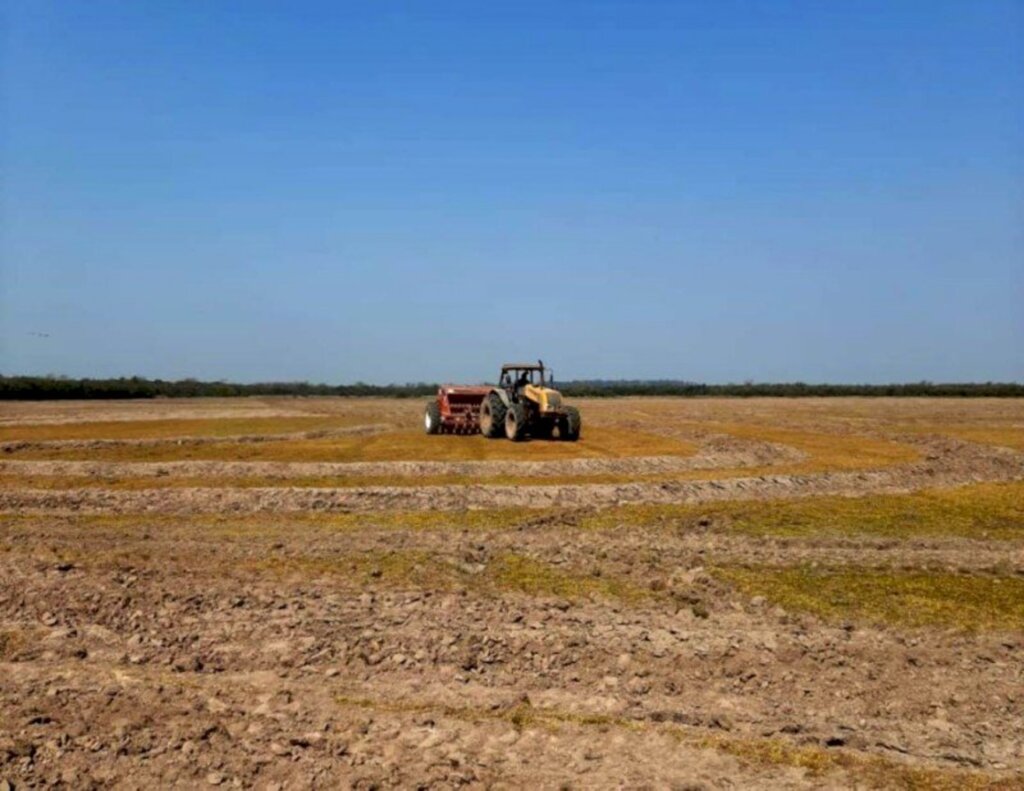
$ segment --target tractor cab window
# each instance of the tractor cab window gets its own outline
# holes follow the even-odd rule
[[[534,368],[525,368],[523,369],[511,368],[503,371],[500,380],[500,386],[507,388],[512,388],[518,390],[529,384],[542,386],[545,384],[544,373],[540,369]]]
[[[544,385],[543,373],[538,369],[527,369],[520,372],[519,378],[517,380],[517,386],[521,387],[527,384],[538,386]]]

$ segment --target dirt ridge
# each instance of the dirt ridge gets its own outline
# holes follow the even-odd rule
[[[158,462],[124,462],[0,460],[0,474],[106,477],[121,476],[182,476],[287,478],[309,476],[389,476],[418,477],[444,475],[486,476],[509,475],[539,477],[558,475],[626,474],[653,474],[705,469],[751,467],[803,461],[807,454],[783,445],[761,442],[707,442],[694,456],[657,456],[626,458],[590,458],[544,461],[512,461],[498,460],[476,461],[302,462],[209,461],[197,460]]]
[[[116,491],[100,489],[73,489],[61,491],[14,489],[0,492],[0,511],[48,510],[192,513],[211,511],[307,511],[444,510],[503,507],[540,508],[643,503],[694,503],[726,500],[823,495],[856,495],[909,492],[927,488],[1024,479],[1024,454],[1000,448],[991,448],[954,440],[943,440],[940,454],[933,453],[926,461],[878,470],[763,476],[715,480],[648,483],[508,486],[480,484],[410,487],[297,488],[293,487],[255,487],[247,490],[193,488]]]

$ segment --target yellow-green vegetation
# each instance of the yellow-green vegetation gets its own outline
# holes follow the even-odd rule
[[[807,453],[807,460],[751,470],[747,474],[807,473],[827,470],[832,471],[867,469],[912,462],[921,458],[918,450],[908,445],[888,440],[854,434],[800,430],[742,423],[690,423],[693,428],[717,431],[742,439],[776,443]]]
[[[700,506],[632,506],[616,511],[596,513],[584,520],[584,524],[614,523],[626,515],[626,523],[645,524],[692,520],[697,515],[712,519],[726,529],[754,535],[802,538],[865,535],[899,538],[938,536],[1014,541],[1024,540],[1024,482],[980,484],[948,489],[928,490],[906,495],[873,495],[862,497],[833,496],[783,500],[721,502]]]
[[[603,474],[581,475],[437,475],[343,476],[260,477],[176,476],[135,476],[129,477],[18,475],[0,474],[0,489],[24,489],[63,490],[85,488],[97,488],[125,491],[149,489],[190,488],[244,489],[257,488],[352,488],[385,486],[412,487],[484,484],[494,486],[542,486],[627,483],[637,481],[652,483],[708,478],[708,472],[692,473],[645,475]],[[733,477],[733,472],[714,477]]]
[[[158,475],[125,477],[119,476],[67,476],[0,474],[0,489],[36,489],[56,491],[85,488],[99,488],[120,491],[134,491],[148,489],[206,488],[225,489],[280,488],[342,488],[452,486],[478,485],[499,486],[561,486],[595,484],[662,483],[709,480],[751,476],[755,474],[749,467],[717,471],[693,470],[676,473],[642,474],[619,474],[611,473],[568,475],[447,474],[439,475],[404,475],[372,476],[368,475],[280,477],[266,476],[190,476]]]
[[[0,442],[70,440],[98,440],[103,439],[120,440],[171,439],[185,437],[267,436],[344,428],[367,422],[354,416],[335,415],[323,416],[267,417],[263,418],[209,418],[103,421],[56,424],[35,424],[0,427]]]
[[[1024,631],[1024,579],[1010,576],[957,574],[942,572],[907,572],[852,568],[816,568],[800,567],[717,567],[714,573],[750,596],[762,595],[785,608],[807,612],[830,621],[854,620],[911,627],[939,626],[968,631]]]
[[[698,504],[662,504],[626,505],[603,509],[477,509],[465,511],[384,511],[364,513],[303,512],[296,513],[196,514],[183,521],[181,517],[156,514],[95,514],[59,515],[0,514],[0,528],[30,537],[64,524],[71,530],[135,530],[148,527],[210,538],[272,536],[299,528],[331,531],[377,529],[507,529],[526,522],[535,528],[602,530],[631,528],[728,530],[754,535],[798,538],[876,536],[891,538],[946,537],[1009,541],[1024,541],[1024,482],[977,484],[950,489],[928,490],[906,495],[833,496],[780,500],[745,500]]]
[[[171,514],[149,513],[119,513],[51,514],[0,513],[0,535],[40,540],[42,536],[61,535],[75,540],[84,534],[89,538],[107,536],[120,542],[150,530],[161,538],[188,537],[193,540],[267,539],[271,540],[301,532],[320,530],[327,533],[376,529],[493,529],[509,528],[533,516],[518,509],[483,509],[460,512],[428,511],[385,511],[366,513],[335,512],[253,513],[236,514],[224,513],[193,514],[186,518]]]
[[[587,425],[580,443],[541,442],[514,443],[489,441],[480,436],[427,436],[415,429],[357,435],[297,438],[286,436],[299,431],[329,430],[372,421],[373,414],[270,418],[125,421],[19,426],[0,429],[0,441],[70,439],[164,439],[167,443],[93,448],[59,447],[26,448],[13,451],[14,458],[113,461],[230,460],[243,461],[433,461],[514,460],[547,461],[583,458],[624,458],[648,456],[691,456],[697,451],[694,442],[645,432],[617,422],[613,413],[609,420]],[[877,468],[919,459],[916,448],[888,440],[848,433],[825,432],[723,421],[698,421],[670,418],[672,427],[697,434],[712,431],[754,441],[774,442],[806,453],[806,460],[782,465],[729,469],[716,475],[704,470],[646,476],[613,474],[542,479],[543,483],[617,483],[640,479],[652,481],[699,479],[713,477]],[[399,476],[287,481],[287,485],[421,485],[470,483],[477,480],[515,485],[537,481],[517,476],[465,476],[441,475],[419,480]],[[248,486],[285,484],[280,479],[265,483],[257,479],[207,480],[204,485]],[[219,442],[176,444],[172,439],[187,436],[225,439]],[[261,442],[236,442],[229,438],[240,435],[260,435],[268,438]],[[187,477],[152,482],[157,486],[189,485]],[[65,488],[83,481],[69,480],[38,485],[47,488]],[[114,484],[119,488],[136,488],[136,484],[123,481]]]
[[[94,448],[57,447],[25,448],[11,454],[14,458],[108,461],[162,461],[183,460],[375,462],[380,461],[444,461],[503,460],[541,461],[583,458],[611,458],[672,455],[689,456],[697,450],[694,445],[681,440],[617,428],[596,426],[586,429],[580,442],[536,441],[520,443],[488,440],[481,436],[426,435],[420,431],[397,431],[306,439],[279,439],[260,442],[237,442],[229,441],[199,444],[177,444],[172,441],[155,445],[123,445]]]
[[[475,722],[494,720],[510,722],[518,729],[533,727],[548,727],[562,723],[570,724],[615,726],[639,729],[646,725],[642,721],[601,714],[565,712],[557,709],[535,707],[528,703],[517,703],[511,706],[484,707],[457,706],[405,700],[399,701],[389,701],[364,697],[352,694],[338,693],[333,698],[341,706],[364,708],[382,712],[399,713],[419,713],[432,712],[457,719]]]
[[[351,694],[338,694],[333,698],[338,705],[394,713],[430,713],[473,723],[489,721],[507,722],[517,729],[542,728],[555,733],[566,727],[595,727],[605,730],[612,727],[644,733],[665,733],[681,744],[693,748],[719,751],[733,756],[745,765],[757,767],[788,767],[804,770],[810,778],[822,779],[841,770],[859,787],[897,789],[912,791],[980,791],[984,789],[1020,788],[1021,778],[1004,778],[978,772],[917,767],[875,756],[811,745],[798,746],[782,739],[770,738],[745,738],[708,734],[696,728],[604,714],[567,711],[521,703],[512,706],[483,708],[409,701],[391,701],[372,699]]]
[[[948,428],[942,427],[936,433],[946,434],[977,443],[1024,450],[1024,428],[1018,427],[976,428],[966,428],[958,427]]]
[[[662,483],[709,480],[753,476],[758,474],[749,467],[725,470],[692,470],[675,473],[633,474],[526,475],[488,474],[397,475],[381,476],[360,475],[275,477],[271,476],[188,476],[158,475],[125,477],[113,476],[64,476],[0,474],[0,489],[38,489],[55,491],[84,488],[98,488],[123,491],[152,489],[203,488],[230,489],[272,488],[331,488],[406,487],[484,485],[493,486],[560,486],[593,484]]]
[[[500,556],[488,565],[487,571],[497,589],[524,593],[537,596],[553,596],[574,599],[596,596],[618,599],[629,602],[635,602],[650,596],[652,592],[637,587],[623,580],[604,576],[599,577],[563,570],[521,555],[508,553]]]
[[[876,495],[858,498],[828,497],[758,503],[732,503],[723,512],[730,520],[731,529],[753,534],[801,537],[862,534],[899,538],[919,536],[950,536],[991,540],[1024,540],[1024,482],[980,484],[956,488],[924,491],[907,495]]]
[[[276,440],[256,443],[233,442],[193,445],[122,446],[99,448],[30,448],[14,452],[16,459],[35,459],[149,462],[197,460],[246,461],[368,462],[393,461],[554,461],[591,458],[611,459],[656,456],[692,456],[697,449],[693,442],[597,426],[579,443],[548,441],[514,443],[490,441],[478,436],[427,436],[412,432],[386,432],[372,435]],[[155,488],[245,488],[272,487],[335,488],[383,486],[427,486],[485,484],[494,485],[565,485],[675,482],[872,468],[916,460],[916,449],[883,440],[784,431],[793,446],[809,454],[807,461],[773,466],[688,470],[670,473],[612,473],[530,476],[495,473],[478,474],[301,476],[283,478],[266,476],[230,476],[144,475],[127,477],[0,475],[0,488],[33,488],[40,489],[107,488],[119,491]],[[782,441],[777,430],[764,440]],[[747,433],[744,426],[729,431]]]
[[[152,542],[133,540],[157,530],[163,542],[186,538],[193,544],[209,543],[210,551],[195,548],[187,555],[188,573],[226,573],[309,578],[328,577],[359,589],[376,587],[441,590],[465,590],[494,595],[507,592],[575,600],[596,597],[636,603],[655,594],[612,575],[595,576],[573,568],[558,567],[520,554],[502,553],[476,561],[439,553],[414,550],[379,551],[373,550],[284,552],[272,548],[278,539],[301,529],[352,530],[368,528],[365,515],[344,514],[320,516],[302,514],[283,521],[264,514],[251,519],[214,514],[183,526],[173,516],[148,516],[84,515],[58,518],[8,514],[0,518],[0,537],[9,539],[0,548],[31,553],[35,560],[72,563],[83,568],[107,568],[150,564],[159,553]],[[405,518],[422,521],[423,526],[438,527],[440,514],[428,512],[408,514],[381,513],[382,526],[399,526]],[[471,523],[492,526],[495,516],[511,527],[518,517],[514,511],[466,513]],[[89,550],[82,549],[86,532],[91,543]]]
[[[314,556],[306,555],[265,558],[248,564],[257,570],[279,574],[309,576],[337,576],[361,588],[376,587],[445,590],[465,589],[484,594],[511,592],[541,597],[556,597],[576,600],[591,597],[611,598],[634,602],[651,595],[649,591],[638,588],[622,580],[602,576],[594,577],[574,570],[560,568],[519,554],[503,553],[483,562],[463,561],[431,553],[404,550],[392,552],[366,552],[355,554]]]

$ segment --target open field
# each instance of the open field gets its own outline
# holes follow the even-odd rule
[[[714,788],[1024,788],[1024,401],[1008,399],[583,399],[584,432],[580,443],[494,441],[418,433],[422,401],[314,398],[0,404],[0,781],[22,786],[432,787],[479,786]]]

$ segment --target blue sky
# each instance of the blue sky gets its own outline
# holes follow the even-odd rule
[[[5,4],[2,74],[0,277],[0,373],[378,382],[487,378],[504,359],[545,357],[561,377],[862,382],[1024,379],[1024,2],[999,2],[476,2],[13,2]]]

